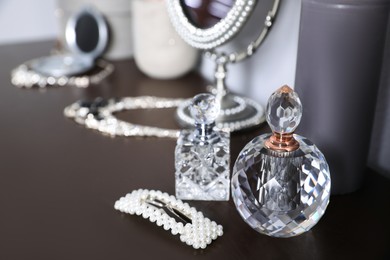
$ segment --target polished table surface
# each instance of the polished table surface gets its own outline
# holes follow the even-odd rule
[[[150,79],[138,71],[133,61],[115,62],[116,70],[110,78],[99,85],[84,89],[65,87],[42,89],[19,89],[10,84],[10,70],[26,60],[48,54],[53,46],[52,41],[26,44],[0,46],[0,259],[190,259],[194,258],[205,259],[390,259],[390,181],[368,169],[364,186],[357,192],[346,195],[332,196],[326,214],[312,230],[300,236],[286,239],[271,238],[255,232],[241,219],[232,202],[189,202],[208,217],[224,226],[224,234],[204,250],[196,250],[180,242],[179,238],[140,217],[123,214],[113,209],[114,201],[132,190],[141,188],[162,190],[174,195],[174,154],[175,140],[154,138],[111,138],[78,125],[63,116],[64,107],[80,99],[91,99],[98,96],[115,97],[149,95],[167,97],[190,97],[199,92],[204,91],[206,83],[198,74],[192,73],[180,79],[163,81]],[[125,112],[117,116],[132,122],[177,129],[173,109],[160,110],[141,110]],[[238,153],[254,136],[267,131],[266,125],[250,131],[233,134],[231,144],[233,165]]]

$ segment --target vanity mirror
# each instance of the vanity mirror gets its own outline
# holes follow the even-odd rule
[[[86,6],[69,18],[67,23],[65,32],[66,44],[66,52],[59,54],[38,58],[21,65],[12,72],[12,81],[16,86],[29,87],[36,85],[43,87],[50,85],[75,85],[78,87],[85,87],[92,83],[97,83],[111,73],[114,66],[101,60],[97,61],[95,60],[102,55],[107,45],[108,39],[108,28],[105,20],[101,13],[91,6]],[[98,71],[90,76],[82,76],[80,75],[93,69],[96,65]]]
[[[253,55],[260,46],[266,37],[273,24],[274,19],[279,8],[280,0],[274,0],[270,10],[264,19],[264,24],[258,35],[253,41],[249,43],[245,49],[236,51],[231,53],[225,53],[216,49],[234,38],[242,29],[256,7],[258,0],[172,0],[167,1],[168,11],[171,21],[179,35],[189,44],[204,51],[206,56],[214,60],[216,64],[215,75],[215,82],[210,91],[217,96],[220,101],[221,107],[221,112],[216,121],[217,126],[231,131],[235,131],[252,127],[261,123],[265,120],[263,107],[251,99],[229,92],[224,81],[227,75],[227,65],[242,61]],[[177,109],[177,116],[181,124],[189,126],[194,124],[194,120],[191,116],[189,108],[190,101],[184,103]]]

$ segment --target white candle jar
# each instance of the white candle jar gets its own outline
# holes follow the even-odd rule
[[[134,57],[137,65],[141,71],[152,78],[163,79],[176,78],[183,75],[195,67],[199,54],[198,50],[190,46],[182,40],[173,27],[169,19],[166,7],[165,0],[132,0],[133,20]]]

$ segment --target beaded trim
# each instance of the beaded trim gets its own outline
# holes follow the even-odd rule
[[[257,2],[257,0],[237,0],[225,17],[215,25],[207,29],[199,29],[192,24],[186,16],[182,9],[181,2],[180,0],[171,0],[167,2],[168,13],[171,19],[173,25],[179,34],[187,43],[196,48],[205,49],[211,49],[221,45],[235,36],[240,30],[248,18]]]
[[[114,208],[124,213],[141,216],[157,225],[163,227],[166,231],[170,230],[172,235],[179,235],[182,242],[196,249],[205,249],[214,240],[223,235],[223,227],[215,222],[203,216],[202,212],[197,211],[194,207],[190,207],[188,203],[184,203],[180,200],[166,193],[162,193],[161,191],[138,189],[140,190],[135,190],[115,202]],[[168,212],[185,222],[191,222],[187,223],[177,222],[174,217],[167,214]]]

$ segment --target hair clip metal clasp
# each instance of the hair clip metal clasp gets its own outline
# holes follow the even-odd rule
[[[166,230],[170,230],[173,235],[179,234],[182,242],[196,249],[204,249],[214,240],[219,236],[223,236],[223,227],[215,222],[203,216],[202,212],[197,211],[194,207],[190,207],[188,203],[184,203],[174,197],[160,191],[138,189],[121,198],[116,202],[114,208],[122,212],[134,215],[138,215],[155,223],[159,226],[161,226]]]

